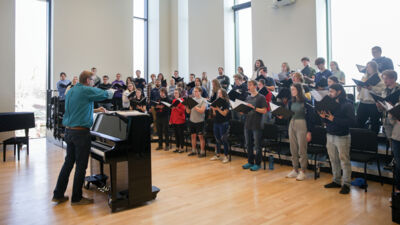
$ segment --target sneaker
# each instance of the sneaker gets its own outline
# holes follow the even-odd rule
[[[196,155],[196,152],[191,152],[187,155],[189,156],[193,156]]]
[[[215,155],[209,160],[213,161],[221,159],[220,158],[220,156],[216,155]]]
[[[184,153],[184,150],[182,149],[177,152],[179,153]]]
[[[347,185],[343,185],[339,193],[342,194],[348,194],[350,191],[350,187]]]
[[[71,205],[82,205],[93,204],[94,202],[94,200],[89,198],[82,197],[80,201],[76,202],[71,202]]]
[[[298,176],[298,172],[297,171],[293,169],[290,173],[286,175],[286,178],[296,178]]]
[[[170,148],[168,147],[170,146],[166,146],[164,150],[167,151],[169,151]]]
[[[206,157],[206,154],[205,153],[201,153],[197,156],[200,158],[202,158]]]
[[[156,149],[158,152],[158,150],[162,150],[163,149],[162,146],[158,146]]]
[[[64,196],[60,198],[53,197],[52,200],[54,202],[58,203],[58,204],[68,201],[69,197],[68,196]]]
[[[180,151],[177,149],[172,152],[174,153],[178,153]]]
[[[253,165],[254,164],[247,163],[241,167],[244,169],[250,169]]]
[[[229,158],[226,156],[225,155],[222,161],[222,163],[228,163],[229,162]]]
[[[306,176],[303,171],[300,171],[297,176],[296,179],[297,181],[301,181],[305,179],[306,177]]]
[[[258,171],[261,167],[261,166],[254,164],[256,165],[254,165],[249,169],[252,171]]]
[[[338,188],[343,187],[341,185],[336,183],[337,182],[332,182],[323,186],[326,188]]]

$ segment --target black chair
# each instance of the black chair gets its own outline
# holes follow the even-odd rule
[[[351,128],[350,131],[351,136],[351,140],[350,157],[352,161],[360,162],[364,163],[364,176],[365,182],[367,182],[367,165],[369,162],[376,161],[379,175],[382,186],[383,182],[381,174],[379,158],[378,153],[378,146],[377,137],[376,133],[370,130],[366,129],[355,128]],[[366,184],[365,189],[366,193],[368,185]]]
[[[236,120],[230,120],[230,125],[228,142],[230,143],[229,158],[230,162],[231,160],[231,152],[232,147],[238,147],[243,149],[244,153],[247,153],[245,145],[244,130],[244,124],[242,121]]]
[[[269,123],[265,123],[262,135],[262,141],[261,145],[263,150],[263,155],[264,171],[266,168],[266,162],[267,152],[270,153],[277,153],[278,155],[279,160],[282,166],[281,153],[281,149],[282,151],[281,145],[279,128],[278,125]]]
[[[318,156],[324,155],[328,155],[326,147],[326,129],[322,127],[318,126],[313,129],[311,134],[312,138],[308,145],[307,152],[309,154],[313,156],[314,164],[314,179],[315,179],[319,178],[320,174],[319,175],[317,160]]]
[[[185,151],[188,152],[188,146],[191,146],[191,135],[190,130],[189,123],[188,120],[185,124],[184,133],[184,137]]]
[[[212,140],[215,140],[214,133],[214,128],[213,130],[214,124],[214,119],[207,119],[205,123],[205,132],[203,138],[204,136],[205,144],[205,155],[207,151],[207,148],[209,147],[208,142]]]
[[[5,163],[6,159],[6,146],[9,145],[13,145],[14,147],[14,157],[16,154],[17,151],[17,157],[19,161],[20,159],[20,150],[21,150],[23,145],[26,145],[27,147],[27,155],[29,155],[29,137],[27,136],[23,137],[14,137],[7,139],[3,141],[3,160]]]

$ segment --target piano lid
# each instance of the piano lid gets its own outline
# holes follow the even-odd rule
[[[134,110],[132,111],[108,111],[104,114],[117,114],[124,117],[139,116],[150,116],[148,115],[150,114],[141,112]]]
[[[32,112],[2,112],[4,113],[0,113],[0,132],[10,131],[33,128],[35,127],[35,122],[34,113]]]

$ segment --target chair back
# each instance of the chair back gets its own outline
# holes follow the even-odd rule
[[[278,140],[279,138],[279,129],[277,125],[275,124],[270,123],[266,123],[264,124],[263,135],[263,139],[272,140]]]
[[[244,123],[238,120],[230,120],[230,135],[234,136],[238,136],[239,137],[244,136]]]
[[[351,140],[351,151],[363,152],[370,153],[377,153],[378,147],[377,137],[376,133],[368,129],[354,128],[350,128]]]
[[[312,130],[311,135],[312,136],[310,144],[313,145],[317,146],[321,146],[325,147],[326,145],[326,130],[325,128],[320,126],[317,126]]]

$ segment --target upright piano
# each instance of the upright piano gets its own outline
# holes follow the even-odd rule
[[[98,114],[91,129],[92,142],[91,145],[91,176],[87,177],[87,181],[92,181],[99,177],[110,178],[106,183],[106,191],[109,191],[109,198],[108,202],[112,212],[122,208],[130,208],[151,200],[155,199],[159,189],[152,185],[151,170],[151,160],[150,131],[151,117],[147,114],[141,113],[134,111],[129,111],[125,112],[116,112],[112,114]],[[89,183],[87,183],[85,188],[89,188]],[[109,166],[109,170],[104,168]]]

